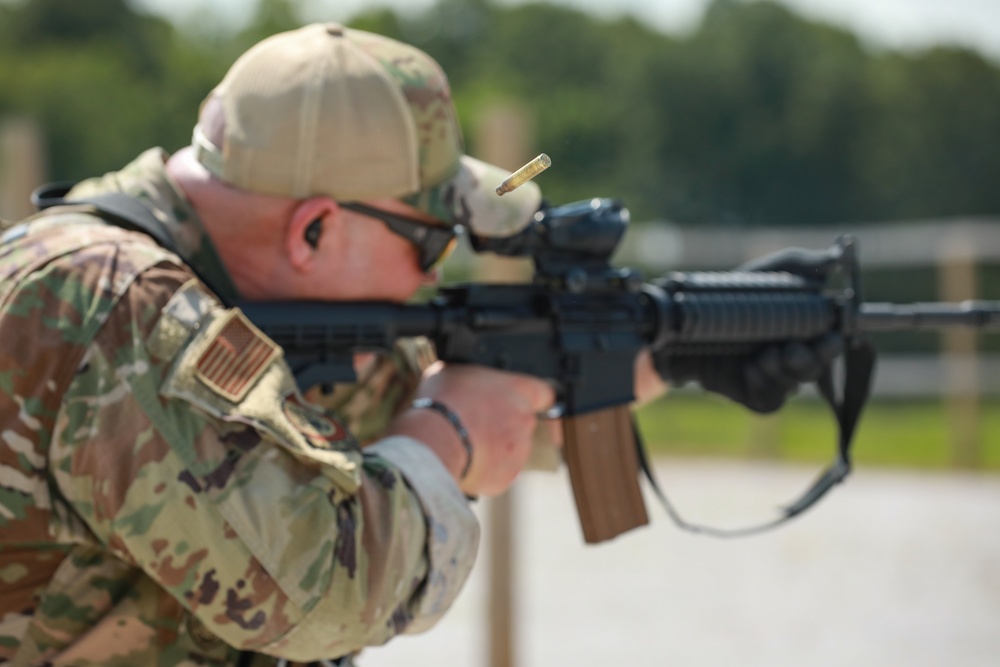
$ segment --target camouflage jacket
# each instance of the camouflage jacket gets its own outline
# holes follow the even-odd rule
[[[335,657],[431,626],[450,604],[470,571],[478,541],[478,526],[458,488],[428,449],[407,438],[387,438],[361,450],[352,429],[370,440],[398,402],[406,398],[419,365],[410,353],[371,364],[362,387],[342,389],[335,395],[337,416],[313,406],[298,393],[279,349],[235,310],[227,310],[188,267],[195,264],[220,292],[235,291],[196,216],[164,172],[165,153],[155,148],[121,171],[79,185],[74,197],[114,189],[143,198],[176,241],[183,260],[141,234],[105,224],[81,206],[35,217],[6,235],[0,258],[0,663],[19,665],[236,665],[242,650],[258,653],[248,665],[275,664],[275,656],[302,661]]]

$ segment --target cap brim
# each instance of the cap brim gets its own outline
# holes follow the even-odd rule
[[[463,227],[480,236],[495,237],[507,237],[521,231],[529,224],[541,205],[542,195],[538,185],[530,181],[501,196],[496,194],[496,187],[510,175],[509,171],[467,156],[462,156],[456,173],[451,179],[406,198],[406,202],[438,218]]]

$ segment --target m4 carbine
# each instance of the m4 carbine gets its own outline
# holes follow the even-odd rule
[[[532,281],[519,284],[466,284],[444,287],[426,304],[294,302],[248,302],[239,305],[250,319],[280,346],[301,387],[354,381],[353,356],[356,352],[388,350],[399,337],[425,336],[433,343],[440,359],[450,363],[469,363],[535,375],[555,384],[564,432],[564,453],[586,542],[600,542],[648,522],[639,484],[640,465],[646,468],[631,416],[635,356],[645,347],[660,355],[743,355],[766,343],[813,339],[838,331],[846,340],[845,358],[865,349],[864,332],[962,325],[1000,328],[1000,303],[982,303],[897,305],[861,303],[856,242],[844,237],[829,249],[828,268],[819,275],[748,271],[672,273],[651,284],[632,269],[611,267],[609,259],[627,228],[629,212],[616,200],[596,199],[541,210],[523,232],[508,238],[469,237],[474,250],[509,256],[531,256],[536,267]],[[848,474],[851,433],[865,401],[873,359],[858,353],[854,381],[849,376],[841,396],[834,396],[831,381],[823,392],[836,410],[841,429],[840,455],[836,463],[773,525],[800,513]]]

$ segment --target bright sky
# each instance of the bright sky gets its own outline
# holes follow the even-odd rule
[[[957,44],[975,48],[1000,63],[1000,0],[780,0],[805,16],[841,25],[853,30],[872,45],[893,48],[918,49],[934,44]],[[548,0],[553,3],[576,7],[604,17],[629,13],[668,33],[680,33],[696,25],[709,0],[553,0]],[[135,0],[139,5],[170,16],[183,17],[199,10],[228,15],[233,22],[247,19],[255,3],[251,0]],[[312,0],[313,12],[308,18],[318,20],[345,20],[363,8],[377,5],[390,6],[400,11],[418,11],[435,4],[433,0]],[[519,4],[527,0],[497,0],[502,4]]]

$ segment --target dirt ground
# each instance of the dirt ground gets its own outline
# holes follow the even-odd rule
[[[517,667],[576,665],[626,665],[632,667],[842,667],[988,667],[1000,666],[1000,476],[907,472],[861,469],[807,514],[777,531],[739,540],[718,540],[679,531],[650,496],[652,525],[598,546],[584,546],[565,474],[527,473],[515,488],[515,650]],[[665,460],[657,463],[658,476],[685,518],[732,526],[765,517],[810,483],[817,470],[797,466],[755,463]],[[357,662],[361,667],[488,666],[488,592],[485,542],[476,571],[455,606],[438,626],[421,636],[397,638],[384,647],[366,651]],[[477,509],[483,517],[489,513],[485,502]]]

